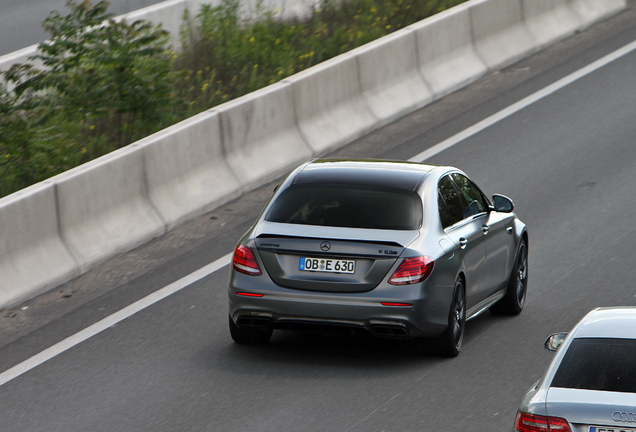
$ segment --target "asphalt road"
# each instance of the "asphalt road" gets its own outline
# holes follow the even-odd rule
[[[41,25],[45,18],[54,10],[64,14],[69,13],[65,6],[67,0],[0,0],[0,56],[13,52],[44,41],[49,35],[42,29]],[[123,14],[161,2],[163,0],[109,0],[110,6],[109,11],[117,15]]]
[[[458,358],[448,359],[415,353],[408,344],[381,340],[337,338],[277,332],[268,346],[243,346],[232,343],[227,328],[227,266],[10,381],[0,387],[0,430],[5,431],[403,431],[509,431],[523,392],[540,376],[552,357],[541,346],[549,333],[568,330],[587,312],[597,306],[636,305],[633,210],[636,205],[636,121],[636,52],[630,53],[428,160],[433,163],[462,167],[487,193],[502,193],[513,198],[518,216],[529,226],[530,271],[528,301],[521,316],[508,318],[485,314],[469,322],[463,351]],[[102,318],[227,254],[257,215],[275,185],[269,184],[172,232],[0,317],[0,373]],[[629,11],[496,74],[490,74],[473,85],[376,132],[332,154],[338,157],[389,157],[405,160],[636,39],[634,1]]]

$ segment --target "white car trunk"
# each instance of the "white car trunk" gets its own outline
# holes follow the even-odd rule
[[[614,392],[592,390],[570,389],[551,387],[548,392],[546,405],[548,416],[565,418],[573,428],[572,432],[590,432],[590,426],[603,426],[607,428],[607,432],[611,431],[615,432],[636,430],[636,419],[633,414],[636,410],[636,394],[632,393]],[[602,429],[594,432],[606,432]]]

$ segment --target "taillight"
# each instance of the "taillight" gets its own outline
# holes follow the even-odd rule
[[[566,419],[555,417],[548,417],[549,428],[550,431],[561,432],[571,432],[571,430],[569,426],[569,424]]]
[[[515,430],[521,432],[571,432],[568,422],[563,418],[544,416],[534,415],[518,411],[515,424]]]
[[[515,430],[520,432],[549,431],[548,426],[548,421],[547,417],[534,415],[521,412],[518,412],[515,425]]]
[[[432,272],[434,265],[434,260],[427,256],[422,256],[418,257],[405,259],[391,277],[388,282],[394,285],[403,285],[417,283],[426,280]]]
[[[234,252],[233,260],[232,264],[234,269],[239,272],[250,275],[254,275],[254,276],[262,274],[260,267],[257,261],[251,248],[244,245],[238,245]]]

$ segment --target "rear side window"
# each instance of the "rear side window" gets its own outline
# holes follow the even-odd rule
[[[439,181],[438,188],[439,196],[443,202],[439,201],[440,213],[445,207],[447,214],[439,213],[442,220],[443,226],[445,228],[458,222],[463,219],[464,207],[449,176],[445,176]]]
[[[454,223],[442,196],[440,192],[438,192],[438,203],[440,219],[442,224],[442,227],[445,228],[452,225]]]
[[[551,384],[552,387],[622,392],[636,392],[636,339],[581,338],[573,340],[560,365]]]
[[[421,200],[415,192],[389,188],[370,187],[346,184],[305,184],[291,187],[282,193],[275,201],[265,217],[267,221],[283,223],[339,227],[399,230],[418,230],[422,223],[422,207]]]

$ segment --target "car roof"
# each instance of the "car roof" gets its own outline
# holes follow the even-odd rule
[[[435,165],[422,164],[418,163],[401,161],[368,159],[317,159],[308,163],[296,175],[292,184],[333,183],[343,183],[361,185],[389,187],[413,191],[417,188],[427,174],[439,167]]]
[[[636,307],[605,307],[595,309],[586,315],[577,326],[574,331],[573,338],[625,338],[636,339]]]

